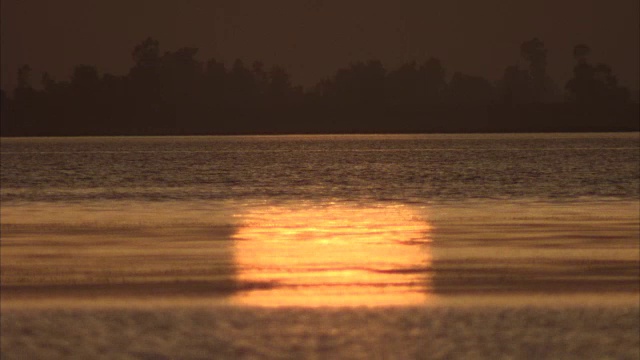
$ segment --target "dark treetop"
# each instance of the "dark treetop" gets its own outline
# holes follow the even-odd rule
[[[639,131],[638,104],[631,101],[628,90],[619,85],[609,65],[590,61],[588,46],[581,44],[572,49],[575,60],[572,78],[563,87],[556,84],[547,74],[547,52],[543,42],[536,38],[523,42],[519,51],[525,67],[508,66],[499,81],[491,82],[484,78],[456,72],[448,77],[442,62],[433,57],[423,63],[409,62],[395,69],[386,69],[380,61],[354,62],[308,89],[292,85],[289,74],[280,66],[266,68],[260,61],[248,65],[237,59],[230,68],[212,58],[204,63],[196,59],[198,49],[186,47],[161,53],[157,40],[147,38],[132,49],[134,65],[125,76],[101,75],[93,65],[77,65],[69,81],[56,81],[45,73],[38,88],[32,87],[30,66],[24,65],[18,69],[18,86],[10,97],[3,90],[0,100],[2,136],[125,135],[261,134],[284,133],[388,133],[598,131]]]

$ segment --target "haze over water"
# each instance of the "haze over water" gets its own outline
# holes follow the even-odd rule
[[[616,294],[628,298],[638,292],[638,245],[639,137],[634,134],[607,134],[304,136],[2,139],[2,275],[4,299],[77,298],[97,294],[105,298],[188,299],[195,302],[226,301],[240,305],[281,306],[410,305],[446,302],[442,296],[475,294],[504,296],[557,294],[572,295]]]

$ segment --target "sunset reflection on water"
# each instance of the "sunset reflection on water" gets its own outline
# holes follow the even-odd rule
[[[245,305],[276,306],[378,306],[424,304],[428,300],[431,264],[431,255],[429,247],[431,227],[417,208],[398,204],[377,204],[370,206],[343,205],[330,203],[301,206],[277,206],[253,207],[240,216],[240,224],[234,236],[237,279],[242,282],[271,284],[268,288],[243,292],[233,297],[233,302]]]

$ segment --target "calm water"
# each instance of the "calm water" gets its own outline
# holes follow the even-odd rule
[[[186,296],[227,299],[238,305],[405,305],[435,302],[439,297],[460,294],[582,294],[593,293],[636,294],[638,290],[638,260],[640,173],[640,135],[632,134],[432,135],[408,136],[301,136],[1,139],[2,261],[3,292],[18,299],[69,295],[81,297],[101,291],[110,296]]]
[[[293,200],[392,201],[421,204],[444,201],[478,199],[513,199],[574,200],[578,198],[598,198],[637,199],[639,194],[640,136],[632,134],[453,135],[397,136],[322,136],[112,138],[1,139],[2,202],[32,201],[65,202],[80,200],[139,200],[144,201],[187,200],[265,199],[269,201]]]

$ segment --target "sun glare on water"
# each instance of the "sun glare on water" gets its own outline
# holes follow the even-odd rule
[[[431,256],[429,247],[431,227],[417,209],[404,205],[379,204],[374,206],[360,206],[333,204],[319,204],[308,206],[271,206],[260,208],[252,208],[240,216],[240,224],[234,236],[235,249],[234,254],[238,280],[242,282],[263,283],[269,284],[268,288],[238,293],[232,301],[243,305],[275,306],[377,306],[422,304],[428,301],[431,263]]]

